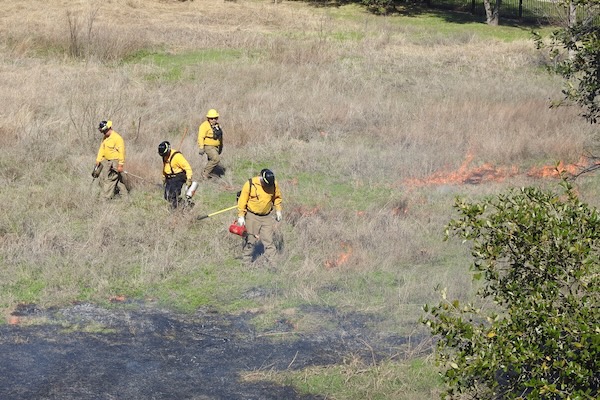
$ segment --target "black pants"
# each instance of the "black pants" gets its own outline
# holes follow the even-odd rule
[[[177,208],[178,204],[183,201],[180,197],[181,191],[183,186],[186,181],[186,175],[184,171],[171,177],[167,177],[165,186],[164,191],[164,198],[170,203],[172,208]]]

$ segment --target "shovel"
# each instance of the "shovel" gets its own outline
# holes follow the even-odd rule
[[[237,206],[236,204],[235,206],[229,207],[222,210],[218,211],[208,214],[200,216],[197,217],[197,220],[200,220],[208,218],[226,211],[231,210],[238,207]]]

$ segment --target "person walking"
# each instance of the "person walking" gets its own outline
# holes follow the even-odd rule
[[[172,209],[175,209],[184,202],[180,196],[184,184],[190,187],[192,183],[193,172],[190,165],[181,152],[171,148],[170,142],[164,141],[158,145],[158,154],[162,157],[163,165],[163,175],[164,197],[170,204]]]
[[[125,158],[125,144],[121,135],[112,129],[112,121],[100,121],[98,129],[103,136],[97,155],[95,167],[92,176],[95,178],[102,173],[103,191],[103,197],[108,200],[115,198],[120,192],[119,183],[125,185],[123,177]]]
[[[197,139],[199,150],[199,155],[202,156],[206,153],[208,161],[202,173],[202,179],[209,179],[220,162],[220,155],[223,149],[223,131],[218,121],[219,113],[214,109],[210,109],[206,115],[206,120],[199,126]]]
[[[273,239],[275,221],[279,222],[282,218],[282,196],[274,174],[270,169],[263,169],[258,176],[249,179],[243,186],[238,199],[238,220],[237,222],[239,226],[246,226],[247,233],[242,252],[242,257],[246,263],[250,263],[254,261],[256,244],[260,240],[264,246],[264,256],[267,262],[271,262],[276,254],[276,248]],[[275,220],[272,215],[272,210],[275,210]]]

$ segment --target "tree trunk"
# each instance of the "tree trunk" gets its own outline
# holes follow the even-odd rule
[[[574,1],[572,0],[570,2],[569,0],[568,19],[568,28],[571,29],[576,25],[577,21],[576,9],[576,5]],[[569,53],[569,58],[572,59],[575,57],[575,50],[570,48]],[[571,39],[575,42],[575,38]]]
[[[495,0],[497,1],[489,0],[484,0],[484,6],[486,14],[486,24],[493,26],[499,26],[499,19],[500,15],[499,15],[501,0]]]

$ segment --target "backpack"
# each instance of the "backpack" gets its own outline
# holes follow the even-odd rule
[[[173,169],[172,164],[171,165],[172,160],[176,154],[181,154],[181,152],[180,151],[176,151],[172,153],[168,161],[169,166],[171,170],[171,174],[167,174],[166,177],[171,178],[173,178],[177,176],[181,176],[183,174],[185,177],[185,171],[180,172],[178,173],[174,173]]]
[[[252,186],[254,186],[254,184],[252,182],[252,178],[249,178],[248,183],[249,181],[249,193],[251,193]],[[241,195],[241,190],[237,192],[236,197],[236,201],[239,201],[239,199]],[[271,202],[274,203],[274,199],[276,190],[276,185],[273,193]]]
[[[214,126],[211,126],[213,134],[213,138],[216,140],[222,141],[223,133],[222,129],[219,124],[215,124]]]

